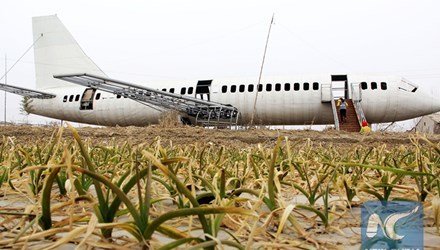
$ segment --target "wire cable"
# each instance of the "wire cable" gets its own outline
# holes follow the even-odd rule
[[[0,79],[0,82],[4,77],[5,79],[5,77],[14,67],[29,51],[29,50],[33,48],[36,43],[43,35],[42,33],[41,36],[38,37],[29,48],[25,51],[21,57],[17,60],[16,61],[5,73]]]

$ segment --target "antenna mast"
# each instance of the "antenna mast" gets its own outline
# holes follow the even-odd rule
[[[254,88],[256,92],[253,109],[252,116],[251,114],[250,126],[253,126],[254,124],[254,120],[256,111],[256,107],[259,90],[263,69],[266,55],[268,44],[272,26],[273,24],[274,18],[274,14],[273,14],[269,28],[266,41],[263,57],[261,66],[259,76],[258,82]]]

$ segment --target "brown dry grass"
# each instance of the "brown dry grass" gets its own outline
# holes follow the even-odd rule
[[[279,136],[289,137],[289,141],[297,142],[301,145],[309,140],[314,145],[321,145],[325,147],[334,147],[341,151],[348,150],[357,146],[376,147],[380,145],[389,149],[403,146],[412,147],[409,133],[390,133],[376,132],[365,136],[355,133],[338,132],[333,130],[320,131],[300,130],[279,130],[259,129],[243,130],[209,129],[186,126],[169,122],[170,116],[165,119],[163,124],[146,127],[87,127],[77,128],[82,138],[96,145],[106,145],[119,144],[127,142],[134,146],[141,144],[155,142],[159,136],[162,144],[185,145],[223,145],[233,149],[240,149],[252,147],[259,143],[264,147],[273,148]],[[340,215],[336,220],[337,226],[328,232],[323,229],[322,225],[316,225],[319,221],[310,214],[306,215],[315,219],[306,219],[301,216],[297,217],[301,224],[306,226],[307,232],[317,240],[321,248],[333,249],[345,244],[349,248],[357,246],[359,239],[358,233],[352,233],[352,229],[358,227],[359,222],[358,215],[348,211],[346,207],[335,202],[335,208]],[[55,127],[15,126],[11,125],[0,127],[0,137],[10,137],[13,142],[19,144],[41,144],[48,143]],[[256,244],[262,248],[281,248],[290,247],[296,242],[290,242],[286,236],[285,245],[279,243],[273,244],[271,232],[276,232],[276,224],[268,223],[268,231],[264,234],[264,239],[256,239]],[[298,202],[301,197],[296,190],[292,189],[282,191],[283,200],[289,201],[294,200]],[[1,199],[8,204],[15,204],[15,199],[27,201],[31,199],[15,195],[6,195]],[[70,213],[78,214],[88,209],[84,207],[76,207],[75,211],[64,210],[56,216],[64,216]],[[34,197],[33,205],[27,205],[27,209],[38,210],[38,197]],[[430,135],[426,138],[435,143],[440,142],[440,135]],[[409,196],[407,190],[397,191],[398,196]],[[20,204],[13,208],[21,212],[23,207],[26,207],[26,203]],[[227,220],[225,226],[231,229],[237,226]],[[21,180],[23,185],[15,184],[26,190],[27,180]],[[63,136],[72,139],[70,131],[66,130]],[[293,231],[288,231],[281,236],[294,235]],[[371,198],[362,193],[366,197],[360,196],[361,201]],[[15,237],[16,233],[11,233],[9,237]],[[128,240],[126,244],[136,244]],[[42,247],[41,242],[34,246]],[[31,247],[27,244],[18,247]],[[428,221],[432,227],[432,220]],[[2,233],[7,236],[7,231]]]
[[[217,129],[209,129],[198,127],[193,127],[177,124],[174,126],[169,121],[161,125],[154,125],[146,127],[80,127],[78,130],[82,137],[99,144],[104,144],[112,142],[136,144],[150,142],[154,140],[159,136],[164,144],[168,144],[171,140],[173,144],[196,144],[210,143],[241,148],[261,143],[272,147],[279,136],[285,136],[294,141],[311,140],[315,145],[334,146],[342,149],[352,147],[356,145],[369,146],[374,146],[386,144],[391,147],[403,145],[411,145],[410,138],[411,133],[407,132],[374,132],[368,135],[361,135],[358,133],[340,132],[332,130],[321,131],[303,130],[279,130],[263,129],[241,130]],[[21,126],[8,125],[0,127],[0,137],[13,137],[17,143],[43,142],[47,142],[52,134],[54,127],[40,127],[27,125]],[[440,142],[440,135],[426,135],[429,140],[435,143]],[[72,137],[67,130],[64,135],[66,137]]]

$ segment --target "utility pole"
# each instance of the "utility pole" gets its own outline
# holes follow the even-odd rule
[[[256,111],[256,107],[259,89],[260,84],[263,70],[265,60],[268,44],[272,26],[274,21],[274,14],[273,14],[270,25],[269,30],[267,36],[264,52],[261,66],[260,71],[258,82],[254,88],[254,89],[256,92],[255,98],[254,101],[253,111],[251,115],[250,126],[253,126],[254,124],[254,120]]]
[[[4,126],[6,126],[6,119],[7,103],[7,93],[5,89],[4,94],[5,92],[4,97]],[[5,84],[7,84],[7,54],[5,54]]]

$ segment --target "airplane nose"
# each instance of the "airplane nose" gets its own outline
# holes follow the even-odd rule
[[[440,98],[438,98],[434,96],[432,98],[432,113],[440,112]]]
[[[407,109],[403,112],[413,112],[414,115],[419,116],[428,115],[434,113],[440,112],[440,98],[437,98],[433,95],[426,92],[417,91],[415,96],[412,98],[406,100],[406,104]]]

